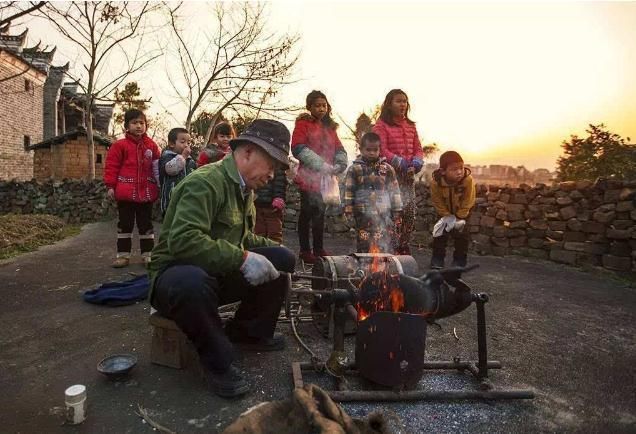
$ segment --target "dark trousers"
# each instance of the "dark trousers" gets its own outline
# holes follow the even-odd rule
[[[417,214],[416,197],[412,178],[404,180],[405,179],[400,178],[400,191],[403,205],[402,218],[402,222],[399,228],[399,236],[395,245],[395,250],[396,254],[403,254],[410,255],[410,246],[409,246],[415,225],[415,219]]]
[[[433,244],[432,261],[437,261],[440,265],[444,263],[447,244],[449,237],[453,237],[454,243],[453,261],[454,265],[465,266],[467,262],[467,254],[470,241],[470,235],[467,224],[462,231],[459,231],[454,229],[450,232],[444,231],[441,236],[433,238]]]
[[[141,254],[149,255],[154,246],[154,233],[152,221],[152,210],[153,204],[150,202],[143,203],[123,201],[117,201],[119,220],[118,219],[117,254],[118,257],[125,257],[130,256],[132,245],[132,233],[136,222],[139,234]]]
[[[179,327],[196,347],[202,363],[208,370],[221,371],[226,370],[235,359],[234,349],[226,333],[239,337],[267,338],[273,335],[284,298],[288,281],[286,276],[282,276],[275,280],[258,286],[249,285],[239,270],[224,277],[210,275],[201,268],[191,265],[175,265],[168,268],[160,274],[155,282],[151,303],[163,316],[173,319]],[[295,254],[285,247],[265,247],[250,249],[267,257],[279,271],[293,272],[295,265]],[[241,303],[234,317],[226,326],[225,332],[218,312],[218,306],[239,301],[240,299]]]
[[[278,209],[273,208],[270,206],[264,206],[256,205],[256,220],[253,232],[258,235],[263,236],[279,243],[282,243],[283,239],[283,211]]]
[[[311,227],[313,242],[313,247],[314,251],[323,249],[324,224],[325,216],[325,205],[320,192],[313,192],[301,191],[301,202],[300,213],[298,219],[298,230],[300,249],[302,251],[307,251],[311,249],[309,241],[309,232]]]

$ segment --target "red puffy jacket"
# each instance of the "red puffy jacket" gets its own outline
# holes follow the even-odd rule
[[[423,160],[423,154],[422,147],[415,125],[410,123],[405,119],[395,120],[395,125],[391,125],[379,119],[373,128],[373,132],[379,135],[381,142],[380,155],[393,165],[393,158],[396,156],[405,159],[410,163],[414,158]]]
[[[323,163],[333,165],[337,173],[343,172],[348,165],[347,154],[336,132],[336,124],[328,126],[305,113],[300,115],[296,121],[291,140],[291,152],[300,162],[299,168],[294,181],[301,190],[319,192],[321,176],[320,169]]]
[[[104,182],[108,188],[114,189],[116,201],[143,202],[154,202],[158,197],[159,192],[158,169],[158,164],[160,156],[160,151],[156,143],[145,134],[141,138],[137,138],[127,133],[125,137],[113,143],[107,154],[104,173]]]

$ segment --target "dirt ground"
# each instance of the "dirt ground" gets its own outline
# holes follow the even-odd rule
[[[146,302],[124,307],[102,307],[82,302],[82,292],[108,280],[122,280],[144,271],[140,263],[123,270],[110,269],[115,240],[115,222],[87,224],[78,236],[0,264],[0,392],[0,431],[8,433],[52,433],[61,432],[150,433],[153,429],[134,413],[140,404],[155,421],[179,433],[219,432],[241,413],[259,402],[287,398],[292,390],[291,361],[309,360],[307,355],[293,338],[288,322],[278,326],[287,337],[288,349],[283,353],[245,354],[239,363],[251,377],[253,392],[242,399],[224,400],[206,392],[194,369],[178,371],[149,363],[150,335],[149,306]],[[531,388],[537,394],[533,401],[362,403],[349,403],[342,406],[354,417],[363,417],[377,409],[398,416],[396,432],[484,432],[636,432],[636,291],[634,284],[600,271],[587,272],[557,264],[521,258],[472,257],[471,261],[482,266],[464,278],[476,290],[491,295],[487,308],[489,358],[502,361],[504,369],[490,372],[495,388]],[[475,308],[470,308],[456,316],[440,321],[442,328],[428,327],[427,358],[431,360],[476,359]],[[64,388],[79,383],[88,386],[88,419],[81,426],[63,426],[55,411],[64,405]],[[96,363],[108,354],[128,352],[138,355],[139,363],[126,381],[112,382],[97,372]],[[427,372],[419,385],[422,389],[441,390],[477,387],[468,375],[449,372]],[[331,343],[318,335],[312,324],[299,324],[299,334],[322,357],[328,356]],[[327,239],[326,246],[335,254],[348,254],[353,244],[348,238]],[[423,271],[428,263],[429,251],[423,250],[414,254]],[[293,249],[298,248],[295,234],[287,234],[286,245]],[[306,380],[332,387],[324,378],[307,376]],[[354,345],[351,337],[347,339],[349,349]]]

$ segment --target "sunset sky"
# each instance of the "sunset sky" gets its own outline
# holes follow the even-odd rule
[[[615,133],[636,139],[636,3],[434,3],[361,1],[351,2],[276,2],[269,4],[270,29],[278,32],[291,31],[301,35],[301,58],[297,73],[300,82],[285,91],[284,98],[288,103],[302,104],[307,93],[315,88],[326,93],[337,115],[351,125],[362,111],[370,112],[391,88],[401,88],[408,94],[412,107],[411,116],[424,143],[437,142],[442,150],[456,149],[469,164],[505,164],[552,168],[561,151],[559,144],[571,134],[582,134],[589,123],[604,123]],[[139,76],[140,86],[153,97],[153,110],[169,109],[176,119],[183,120],[183,109],[174,104],[168,95],[163,61]],[[73,58],[72,50],[61,41],[56,42],[45,24],[30,29],[30,41],[40,39],[57,44],[56,64]],[[187,5],[192,17],[190,29],[194,31],[212,21],[201,2]],[[344,127],[340,131],[342,139],[350,136]],[[352,156],[354,152],[352,141],[346,142]]]

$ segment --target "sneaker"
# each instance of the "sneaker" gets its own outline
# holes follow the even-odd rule
[[[249,390],[249,385],[240,372],[234,365],[230,365],[225,371],[219,372],[218,371],[206,370],[205,374],[208,387],[212,392],[221,397],[230,398],[240,396],[246,394]]]
[[[316,262],[316,258],[313,253],[309,250],[304,250],[299,253],[299,257],[304,263],[313,264]]]
[[[117,257],[112,264],[112,267],[115,268],[123,268],[128,266],[129,264],[129,258],[125,257]]]
[[[319,250],[314,249],[314,255],[315,257],[319,257],[332,256],[324,249],[317,249]]]
[[[238,346],[242,349],[250,351],[257,351],[261,352],[272,351],[282,351],[286,346],[284,337],[280,334],[276,332],[271,338],[255,338],[243,336],[233,336],[230,331],[228,334],[230,341]]]
[[[440,269],[444,268],[444,258],[431,257],[430,269]]]

